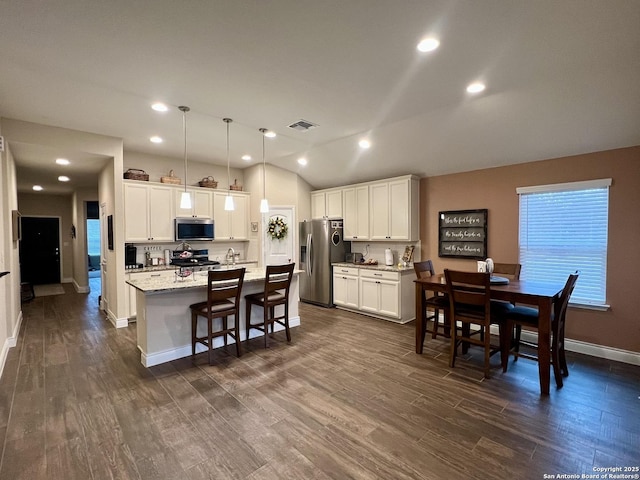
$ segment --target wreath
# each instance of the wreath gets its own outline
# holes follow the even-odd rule
[[[270,219],[268,226],[268,232],[272,239],[283,240],[286,236],[288,231],[288,227],[283,218],[277,217],[273,217],[275,218]]]

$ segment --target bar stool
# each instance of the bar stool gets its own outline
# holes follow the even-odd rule
[[[291,341],[289,322],[289,293],[295,263],[283,265],[267,265],[266,270],[264,290],[261,292],[245,296],[246,310],[246,329],[247,341],[249,338],[250,330],[255,329],[264,332],[264,338],[265,348],[268,348],[268,326],[271,325],[271,334],[274,330],[274,322],[282,325],[285,329],[287,341]],[[258,324],[251,324],[251,310],[253,305],[263,308],[263,321]],[[275,306],[284,306],[283,315],[275,316]]]
[[[209,270],[208,276],[207,301],[190,305],[192,326],[192,355],[195,356],[196,344],[200,343],[208,347],[209,364],[212,364],[213,339],[222,336],[224,337],[224,345],[227,346],[228,336],[235,340],[237,356],[241,356],[239,319],[240,313],[240,298],[245,272],[244,268],[229,270]],[[207,336],[197,337],[198,317],[203,317],[207,319]],[[221,318],[221,330],[214,331],[212,321],[217,318]],[[234,325],[229,328],[227,320],[230,315],[234,316]]]

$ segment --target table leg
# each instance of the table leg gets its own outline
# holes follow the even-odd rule
[[[539,377],[541,394],[549,395],[550,383],[550,341],[551,321],[552,303],[551,299],[544,299],[538,304],[539,312],[538,337],[538,351]]]
[[[422,285],[415,283],[415,306],[416,310],[415,315],[415,331],[416,353],[421,354],[423,353],[423,341],[422,332],[424,328],[425,316],[425,310],[426,308],[424,295]]]

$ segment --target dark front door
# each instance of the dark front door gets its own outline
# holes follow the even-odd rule
[[[21,276],[21,282],[28,282],[32,284],[47,284],[60,283],[60,267],[59,218],[22,217],[22,238],[19,251]]]

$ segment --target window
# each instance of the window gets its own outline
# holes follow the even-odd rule
[[[591,181],[517,188],[520,198],[519,217],[519,253],[522,266],[521,279],[543,282],[565,282],[569,274],[579,270],[580,275],[570,303],[606,307],[606,279],[609,187],[612,179],[603,179]]]

